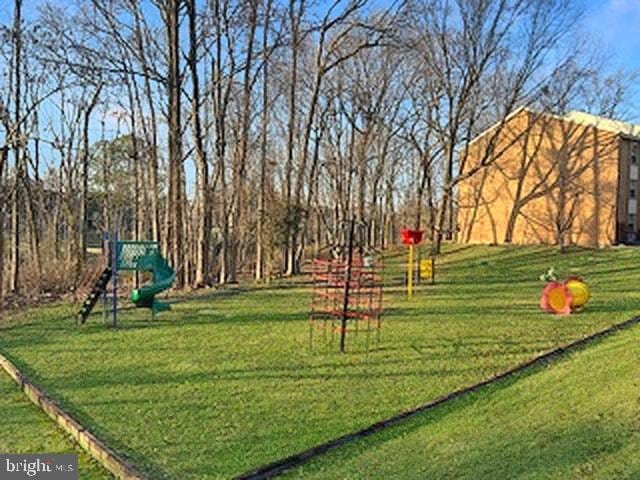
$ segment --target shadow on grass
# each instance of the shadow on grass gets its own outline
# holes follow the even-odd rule
[[[540,431],[528,432],[523,431],[511,432],[509,443],[498,450],[490,443],[483,445],[476,444],[473,449],[468,449],[464,455],[457,456],[451,465],[441,465],[430,471],[434,478],[448,478],[456,471],[474,472],[474,478],[499,478],[504,470],[505,463],[509,464],[509,476],[515,478],[535,476],[537,478],[556,478],[562,472],[577,472],[578,467],[585,464],[602,455],[614,453],[627,445],[625,440],[614,427],[603,422],[581,422],[573,428],[559,431],[550,426],[547,436],[554,440],[545,444],[540,443]],[[527,408],[522,406],[523,412]],[[536,448],[525,448],[529,446]]]
[[[139,454],[128,446],[124,441],[108,430],[101,426],[99,422],[84,409],[79,406],[64,395],[60,395],[55,388],[47,388],[45,391],[48,396],[60,405],[64,406],[64,410],[70,414],[76,420],[118,453],[124,459],[132,462],[146,473],[149,474],[149,478],[161,480],[171,480],[179,478],[172,476],[158,465],[154,463],[147,457]],[[46,382],[36,372],[23,362],[9,354],[4,355],[13,363],[35,384],[41,387],[46,386]]]
[[[557,264],[562,264],[568,261],[584,260],[584,267],[588,268],[589,264],[586,258],[576,257],[567,254],[566,256],[562,254],[558,251],[543,247],[531,247],[521,248],[517,246],[506,247],[502,246],[500,247],[494,247],[496,250],[489,248],[487,254],[480,257],[458,259],[450,261],[442,261],[441,266],[448,268],[459,266],[470,268],[498,268],[507,270],[519,267],[529,267],[532,265],[540,264],[540,268],[544,270]],[[586,248],[576,248],[573,254],[590,254],[597,256],[608,252],[599,250]]]
[[[558,470],[568,472],[573,467],[585,463],[604,452],[612,454],[626,446],[625,442],[606,421],[583,423],[572,429],[560,432],[554,430],[550,435],[555,441],[540,445],[539,433],[511,432],[507,448],[498,450],[491,444],[478,448],[477,443],[473,449],[465,447],[464,452],[474,452],[468,458],[459,456],[452,461],[431,470],[421,469],[419,478],[454,478],[457,471],[473,472],[473,476],[463,478],[501,478],[500,474],[495,467],[503,465],[520,468],[519,474],[528,476],[534,471],[543,473],[545,478],[551,478],[554,472],[557,476]],[[527,378],[543,372],[550,362],[556,363],[568,361],[571,355],[600,344],[607,337],[601,337],[587,344],[581,345],[559,356],[528,367],[509,376],[441,404],[416,413],[380,431],[340,446],[325,455],[321,455],[285,475],[290,478],[321,472],[324,465],[329,466],[343,462],[398,439],[405,439],[417,431],[433,426],[451,415],[464,414],[464,410],[480,402],[486,405],[492,402],[498,393]],[[408,469],[402,469],[407,477],[414,478]],[[522,405],[523,413],[527,411],[527,405]],[[528,450],[525,445],[536,445]],[[510,477],[517,476],[510,470]]]
[[[96,387],[112,386],[176,385],[208,383],[223,381],[287,382],[301,382],[325,379],[338,382],[355,379],[370,379],[373,374],[377,380],[405,378],[429,378],[458,377],[479,372],[477,364],[462,368],[455,366],[468,363],[470,358],[496,359],[496,362],[483,362],[482,371],[497,371],[505,367],[505,359],[516,357],[524,359],[543,352],[551,347],[550,342],[536,339],[522,342],[505,342],[489,337],[477,337],[468,340],[440,339],[428,345],[411,344],[402,349],[389,349],[379,348],[378,352],[399,353],[397,357],[372,357],[363,352],[358,352],[362,361],[348,364],[342,361],[326,360],[316,364],[300,364],[280,363],[242,368],[212,367],[198,367],[199,371],[180,373],[159,371],[140,366],[120,367],[115,371],[108,369],[87,369],[82,376],[72,375],[61,375],[52,380],[65,389],[88,389]],[[144,357],[158,349],[141,346],[139,354]],[[450,366],[446,369],[442,367],[441,359],[447,359]]]
[[[187,374],[172,374],[152,372],[142,368],[120,369],[121,373],[117,377],[107,376],[103,370],[86,372],[92,380],[83,380],[76,385],[67,383],[61,388],[68,389],[83,389],[113,385],[121,387],[128,385],[133,387],[154,385],[159,386],[176,386],[186,384],[214,384],[218,382],[245,382],[251,379],[256,390],[260,389],[264,383],[271,384],[274,380],[278,382],[279,388],[302,386],[306,381],[329,380],[333,383],[361,379],[370,379],[372,374],[371,369],[376,367],[370,365],[369,369],[361,367],[352,372],[347,370],[343,364],[343,372],[328,371],[313,373],[301,368],[294,370],[281,370],[277,368],[267,369],[233,369],[216,372],[202,372]],[[473,373],[479,373],[477,366],[444,369],[440,367],[427,368],[423,366],[414,365],[410,371],[399,371],[376,373],[376,380],[390,380],[406,378],[422,378],[427,379],[451,377],[465,377]],[[506,366],[500,362],[493,365],[484,365],[483,370],[487,372],[496,372]],[[395,364],[400,365],[407,362],[395,361],[382,362],[387,366]],[[166,403],[170,397],[169,393],[163,400],[155,403]],[[64,379],[56,378],[57,383]],[[531,353],[539,351],[533,349]]]
[[[412,416],[373,434],[365,436],[353,442],[342,445],[325,455],[321,455],[310,462],[290,472],[284,477],[289,478],[297,477],[296,473],[303,473],[322,472],[318,467],[328,464],[343,462],[364,452],[374,449],[398,438],[404,438],[419,430],[432,426],[450,416],[455,415],[474,404],[479,400],[485,398],[490,398],[497,393],[510,387],[522,379],[537,374],[546,367],[539,365],[522,372],[486,386],[480,389],[424,411],[416,413]],[[432,478],[450,478],[446,475],[441,477],[436,476]],[[361,429],[367,426],[362,424]]]

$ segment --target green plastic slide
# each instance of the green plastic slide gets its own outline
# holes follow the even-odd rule
[[[159,252],[155,251],[154,253],[139,257],[137,261],[137,270],[142,271],[151,271],[153,274],[152,282],[135,290],[131,294],[131,300],[138,308],[151,308],[153,312],[167,310],[171,307],[167,304],[159,301],[154,297],[159,293],[172,287],[175,280],[176,274]]]

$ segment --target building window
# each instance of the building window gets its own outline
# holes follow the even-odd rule
[[[634,153],[632,153],[631,156],[631,164],[637,164],[637,155]]]
[[[636,214],[632,213],[630,213],[628,217],[628,221],[630,229],[631,228],[635,228],[636,220]]]
[[[636,198],[636,190],[634,189],[630,189],[629,194],[629,198],[634,199]]]

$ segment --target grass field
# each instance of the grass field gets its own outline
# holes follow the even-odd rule
[[[154,323],[144,311],[123,311],[121,329],[104,328],[98,315],[84,328],[76,328],[71,317],[73,310],[61,304],[13,315],[0,326],[0,349],[83,422],[113,446],[153,474],[154,478],[226,478],[366,425],[492,375],[540,353],[626,319],[637,313],[640,302],[640,251],[636,249],[576,250],[563,255],[549,248],[468,247],[450,247],[439,263],[437,286],[419,286],[413,301],[408,303],[400,286],[403,257],[388,258],[388,269],[387,308],[380,346],[364,352],[362,338],[343,356],[335,344],[309,351],[307,314],[310,294],[307,285],[283,283],[256,289],[225,290],[176,300],[172,311],[160,314]],[[593,289],[593,298],[584,313],[560,318],[541,313],[537,305],[542,284],[537,277],[553,265],[560,272],[583,274]]]
[[[291,473],[287,478],[324,479],[491,479],[532,479],[619,480],[640,478],[640,457],[636,454],[640,448],[640,327],[636,326],[553,364],[516,379],[506,381],[464,399],[458,400],[370,438],[338,450]]]
[[[94,480],[112,478],[94,461],[73,444],[61,431],[56,428],[51,420],[35,406],[31,404],[8,376],[4,372],[0,372],[0,452],[7,453],[79,453],[79,478]]]

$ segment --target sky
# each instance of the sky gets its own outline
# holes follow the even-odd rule
[[[611,69],[621,68],[628,70],[640,71],[640,0],[575,0],[577,4],[583,8],[584,16],[579,23],[578,30],[602,49]],[[12,0],[0,0],[0,23],[8,24],[12,11]],[[28,17],[36,15],[37,7],[44,0],[23,0],[24,14]],[[630,105],[629,114],[634,117],[627,120],[640,123],[640,100],[636,100],[636,105]],[[334,0],[318,0],[319,5],[315,8],[322,11],[322,3],[328,3]],[[55,3],[62,5],[73,2],[70,0],[56,0]],[[384,4],[393,0],[373,0],[377,4]],[[640,87],[637,93],[640,98]]]
[[[577,25],[578,32],[595,44],[606,60],[605,68],[609,71],[620,69],[629,72],[640,72],[640,0],[575,0],[578,5],[582,7],[584,14]],[[640,75],[637,87],[633,87],[629,93],[623,109],[623,115],[620,119],[640,124]],[[13,0],[0,0],[0,24],[10,24],[13,7]],[[28,19],[37,16],[37,7],[44,0],[23,0],[24,15]],[[76,0],[54,0],[58,5],[71,4]],[[98,127],[94,126],[90,135],[94,137],[98,136]],[[383,4],[394,0],[372,0],[377,4]],[[322,3],[331,0],[318,0],[319,5],[315,8],[322,10]],[[110,126],[115,129],[116,120],[113,118]]]
[[[633,71],[640,72],[640,0],[584,0],[585,15],[581,23],[582,32],[596,42],[604,51],[611,68],[621,68],[627,71]],[[629,96],[626,120],[636,123],[640,123],[640,88],[636,87],[631,91]]]
[[[640,47],[640,0],[576,0],[576,4],[584,6],[585,16],[582,22],[585,33],[589,34],[611,52],[615,60],[625,65],[640,69],[640,55],[638,51]],[[12,10],[12,0],[0,0],[0,23],[8,23]],[[43,3],[42,0],[23,0],[25,13],[28,16],[34,15],[39,4]],[[54,3],[62,4],[70,3],[70,0],[58,0]],[[329,4],[329,0],[319,0],[318,10],[322,10],[321,5],[324,1]]]
[[[583,21],[585,32],[590,34],[593,38],[612,54],[613,61],[630,68],[640,69],[640,0],[584,0],[585,16]]]

